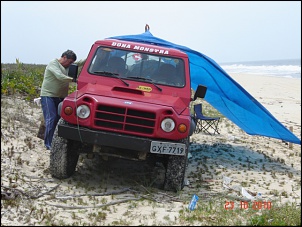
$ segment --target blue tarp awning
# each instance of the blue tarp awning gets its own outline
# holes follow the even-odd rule
[[[131,41],[150,44],[154,44],[165,47],[174,48],[183,51],[188,55],[190,64],[191,86],[195,91],[199,83],[207,87],[207,92],[204,99],[214,107],[222,114],[234,123],[248,134],[251,135],[257,135],[274,138],[302,145],[301,144],[301,140],[283,125],[263,106],[253,97],[239,84],[228,75],[215,61],[201,53],[184,46],[178,45],[154,36],[147,30],[146,32],[136,35],[128,35],[111,37],[107,39],[115,39],[127,41]]]

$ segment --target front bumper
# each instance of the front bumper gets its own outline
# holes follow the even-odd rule
[[[102,146],[106,146],[116,148],[126,149],[144,152],[150,152],[151,141],[155,141],[153,139],[145,138],[115,133],[105,131],[101,131],[91,130],[87,128],[79,127],[75,125],[65,124],[58,124],[58,136],[68,139],[90,144]]]

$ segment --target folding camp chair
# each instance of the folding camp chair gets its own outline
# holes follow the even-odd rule
[[[195,116],[196,126],[194,133],[198,133],[202,131],[207,133],[210,134],[216,134],[214,133],[220,134],[218,130],[218,125],[220,118],[221,117],[214,117],[204,116],[202,113],[202,104],[198,104],[194,105]],[[210,132],[210,128],[212,132],[213,131],[212,133]]]

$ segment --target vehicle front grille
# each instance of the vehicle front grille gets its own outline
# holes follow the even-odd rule
[[[154,131],[156,118],[156,114],[152,112],[148,112],[129,108],[113,106],[99,104],[95,112],[95,117],[94,122],[96,127],[100,129],[104,129],[114,131],[119,131],[130,134],[142,134],[151,135]]]

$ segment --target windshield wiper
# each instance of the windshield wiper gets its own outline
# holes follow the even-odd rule
[[[138,77],[131,76],[126,78],[130,78],[135,79],[146,81],[152,84],[160,91],[162,91],[162,88],[161,88],[153,82],[153,80],[149,78],[139,77]]]
[[[114,73],[106,71],[94,71],[94,73],[101,74],[103,74],[107,76],[112,76],[119,79],[127,86],[129,86],[129,84],[127,82],[120,78],[118,73]]]

